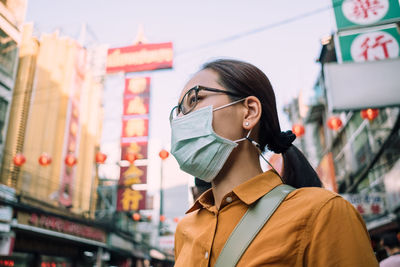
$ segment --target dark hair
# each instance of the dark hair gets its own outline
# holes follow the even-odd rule
[[[321,187],[321,183],[315,171],[304,156],[292,143],[296,137],[291,131],[282,132],[280,126],[277,113],[275,95],[270,82],[266,75],[259,69],[253,65],[242,61],[224,59],[220,59],[204,64],[202,69],[211,69],[219,75],[219,83],[228,90],[239,94],[245,97],[250,96],[255,96],[260,100],[262,107],[262,113],[259,126],[258,142],[262,151],[265,151],[265,147],[276,153],[282,153],[284,164],[283,176],[282,179],[284,183],[297,188],[304,187]]]
[[[397,233],[391,232],[389,233],[387,233],[382,236],[383,246],[386,246],[390,248],[391,249],[398,247],[400,247],[399,240],[396,234]]]

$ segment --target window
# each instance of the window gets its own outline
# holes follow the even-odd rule
[[[0,99],[0,144],[4,143],[3,142],[3,138],[5,137],[5,133],[4,132],[6,119],[8,103],[5,99],[1,98]]]

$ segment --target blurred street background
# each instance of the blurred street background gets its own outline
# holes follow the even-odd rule
[[[184,85],[203,63],[218,58],[232,58],[250,62],[266,73],[275,89],[282,130],[293,130],[297,137],[294,144],[302,150],[318,173],[325,187],[341,195],[353,204],[364,218],[378,261],[387,256],[379,243],[381,235],[389,231],[400,233],[400,48],[400,0],[313,0],[305,1],[283,0],[160,1],[114,0],[57,1],[51,0],[0,0],[0,266],[74,267],[79,266],[174,266],[174,233],[178,223],[200,192],[207,188],[206,184],[195,183],[195,178],[181,171],[170,152],[170,129],[168,117]],[[283,168],[280,156],[267,151],[266,156],[277,169]]]

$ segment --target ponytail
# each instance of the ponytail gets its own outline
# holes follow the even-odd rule
[[[305,187],[321,187],[322,184],[317,174],[313,168],[300,150],[292,144],[296,137],[291,130],[285,132],[281,132],[276,138],[271,138],[269,143],[267,143],[267,148],[277,154],[282,154],[283,160],[283,172],[282,177],[283,183],[290,185],[296,188]]]
[[[283,161],[283,172],[282,179],[284,183],[292,186],[296,188],[307,187],[322,187],[322,184],[317,174],[313,168],[303,154],[298,148],[293,145],[291,145],[286,151],[282,153]]]

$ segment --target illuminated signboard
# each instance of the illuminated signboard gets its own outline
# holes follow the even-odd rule
[[[173,51],[172,42],[167,43],[149,44],[140,44],[126,47],[114,48],[108,50],[106,69],[107,73],[118,72],[132,72],[143,71],[167,68],[172,68],[173,56]]]

